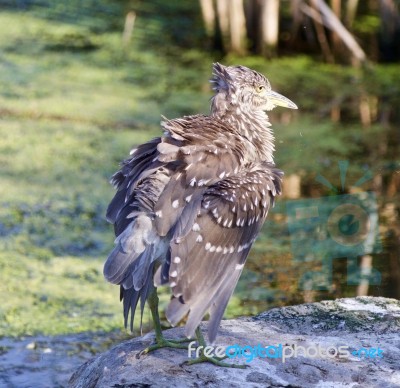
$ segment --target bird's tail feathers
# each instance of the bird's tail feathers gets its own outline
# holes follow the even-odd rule
[[[115,242],[116,246],[109,256],[104,266],[104,276],[110,282],[121,286],[120,297],[123,302],[123,308],[125,325],[126,327],[130,313],[130,328],[133,329],[133,322],[136,308],[140,299],[141,315],[142,318],[145,302],[153,287],[153,277],[155,261],[160,253],[156,250],[160,243],[159,237],[154,234],[151,218],[143,212],[136,217],[132,219],[132,221],[116,239]]]
[[[134,285],[137,290],[142,287],[150,264],[154,259],[155,246],[159,243],[159,238],[154,235],[152,221],[146,214],[141,214],[132,220],[132,221],[116,239],[115,242],[116,246],[109,256],[104,266],[103,272],[106,279],[113,284],[123,284],[126,290]]]
[[[173,297],[168,306],[166,312],[166,316],[168,320],[172,326],[176,326],[188,313],[190,308],[190,305],[182,303],[178,298]]]
[[[140,308],[141,312],[140,321],[140,329],[142,333],[142,325],[143,313],[146,299],[152,291],[154,286],[153,285],[152,277],[154,268],[155,262],[151,262],[149,269],[146,279],[142,288],[136,291],[134,286],[126,290],[121,284],[120,293],[120,300],[123,301],[123,305],[124,323],[126,329],[128,325],[128,320],[130,321],[129,325],[130,331],[133,331],[134,321],[135,314],[138,303],[140,299]]]

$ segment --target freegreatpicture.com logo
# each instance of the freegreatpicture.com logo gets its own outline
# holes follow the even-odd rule
[[[243,360],[248,363],[257,358],[261,358],[280,359],[284,364],[287,359],[303,356],[309,358],[335,358],[348,359],[352,356],[358,358],[375,359],[383,357],[383,350],[378,347],[362,348],[351,350],[348,345],[322,347],[320,344],[307,346],[300,346],[296,344],[286,345],[280,344],[263,346],[261,343],[254,346],[249,345],[241,346],[237,344],[226,346],[196,346],[196,341],[191,341],[188,347],[188,358],[199,357],[202,350],[205,356],[210,357],[228,358],[233,359]]]
[[[365,255],[380,252],[381,248],[379,237],[377,203],[375,193],[364,191],[352,194],[336,194],[326,197],[287,201],[286,206],[287,217],[293,257],[296,262],[315,262],[321,269],[317,271],[309,271],[303,274],[299,282],[299,288],[313,290],[329,290],[332,283],[332,265],[334,259],[347,258],[347,285],[358,285],[363,281],[367,281],[371,285],[381,285],[381,273],[374,268],[370,268],[367,272],[363,272],[358,264],[358,257]],[[345,189],[346,175],[349,163],[345,161],[340,161],[339,166],[342,193]],[[315,179],[335,193],[341,192],[320,174]],[[359,187],[372,178],[372,173],[368,171],[352,186]]]

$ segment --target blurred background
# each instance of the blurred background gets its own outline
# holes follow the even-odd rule
[[[270,115],[276,137],[276,164],[285,171],[285,187],[250,255],[225,317],[256,314],[272,307],[359,295],[400,298],[400,146],[400,2],[396,0],[166,0],[72,0],[67,2],[47,0],[0,0],[0,295],[1,356],[5,358],[16,342],[10,338],[34,338],[24,343],[25,351],[51,349],[43,338],[66,338],[73,333],[106,333],[105,338],[125,336],[118,287],[105,283],[101,268],[113,244],[113,229],[105,220],[105,210],[114,193],[107,181],[132,147],[160,134],[160,114],[170,118],[208,111],[211,94],[209,83],[212,63],[239,64],[254,68],[267,76],[275,90],[293,100],[300,109],[294,112],[277,107]],[[68,353],[86,358],[99,350],[87,336]],[[331,213],[349,200],[355,211]],[[162,294],[162,308],[170,300],[166,289]],[[149,312],[145,312],[144,332],[149,330]],[[297,214],[309,214],[303,220]]]

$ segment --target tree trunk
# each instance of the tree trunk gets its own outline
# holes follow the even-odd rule
[[[124,29],[122,37],[123,44],[126,45],[130,42],[133,32],[136,16],[135,12],[131,11],[127,13],[125,20]]]
[[[334,57],[331,50],[327,37],[323,23],[323,20],[319,10],[316,2],[312,1],[313,6],[312,13],[313,17],[312,17],[317,35],[318,40],[320,44],[321,49],[326,62],[330,63],[334,63]]]
[[[341,40],[337,33],[334,31],[331,32],[332,39],[332,43],[333,51],[336,55],[340,52],[341,46]],[[339,20],[341,20],[341,0],[331,0],[331,6],[334,13]]]
[[[214,37],[215,33],[215,12],[214,7],[213,0],[200,0],[200,4],[204,23],[205,29],[207,34],[210,38]]]
[[[261,7],[261,40],[261,50],[262,54],[268,57],[275,56],[277,50],[279,34],[279,0],[262,0]]]
[[[351,29],[353,23],[355,18],[359,1],[360,0],[348,0],[346,6],[346,24],[349,29]]]
[[[291,33],[290,42],[291,46],[293,46],[297,37],[299,33],[300,28],[303,23],[303,27],[306,28],[304,24],[304,16],[301,11],[300,6],[302,0],[291,0],[291,6],[290,6],[292,18],[292,22]]]
[[[229,19],[230,30],[230,41],[231,51],[242,55],[246,53],[246,25],[244,11],[243,0],[230,0],[229,5],[229,14],[230,20]]]

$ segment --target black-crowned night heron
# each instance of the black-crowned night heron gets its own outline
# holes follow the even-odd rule
[[[185,333],[188,338],[196,333],[200,343],[204,340],[198,327],[205,314],[209,311],[208,337],[211,342],[215,340],[221,319],[238,280],[251,247],[265,220],[276,195],[281,192],[282,172],[275,167],[273,158],[274,138],[266,112],[278,106],[294,109],[298,108],[293,102],[272,90],[269,81],[259,73],[243,66],[226,66],[216,63],[213,67],[212,83],[215,94],[212,99],[210,116],[196,115],[171,120],[165,119],[161,124],[165,134],[131,151],[131,156],[122,163],[120,170],[113,175],[112,183],[118,190],[107,211],[107,219],[114,224],[116,237],[115,246],[104,266],[104,274],[107,280],[120,286],[126,326],[130,311],[132,328],[134,315],[139,299],[142,313],[147,299],[154,319],[157,344],[147,350],[152,350],[164,346],[179,347],[183,345],[164,339],[159,321],[156,287],[168,284],[172,292],[172,298],[166,310],[166,318],[174,326],[186,317]]]

